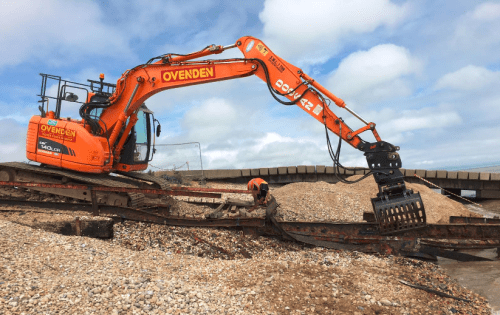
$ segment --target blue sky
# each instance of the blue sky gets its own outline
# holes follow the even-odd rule
[[[77,82],[98,78],[99,73],[105,73],[107,82],[115,82],[124,71],[163,53],[190,53],[211,44],[230,45],[242,36],[249,35],[262,39],[274,53],[302,69],[340,98],[366,120],[375,122],[382,139],[401,147],[403,167],[437,169],[500,164],[500,1],[396,1],[380,0],[322,1],[276,0],[254,1],[68,1],[52,0],[38,1],[6,1],[0,2],[0,103],[1,161],[25,160],[25,133],[30,116],[38,114],[39,73],[50,73]],[[247,168],[311,164],[330,165],[323,126],[300,109],[280,105],[270,96],[265,84],[256,77],[166,91],[156,95],[146,102],[161,123],[163,132],[157,143],[201,142],[204,168]],[[183,158],[161,149],[152,164],[161,167],[179,163],[198,152],[189,146]],[[365,166],[366,162],[361,152],[344,145],[340,162],[353,166]],[[343,109],[331,107],[333,111],[354,128],[360,128],[359,122]],[[222,58],[242,57],[235,48],[216,56]],[[68,106],[62,110],[63,116],[77,116],[77,107]],[[373,141],[371,136],[362,134],[366,141]]]

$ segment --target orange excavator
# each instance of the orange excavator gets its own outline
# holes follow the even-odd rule
[[[398,153],[399,147],[381,140],[376,130],[375,123],[366,121],[345,105],[343,100],[337,97],[300,69],[282,59],[274,53],[259,39],[245,35],[234,44],[227,46],[210,45],[200,51],[188,54],[167,54],[156,57],[123,73],[116,85],[104,82],[104,75],[97,81],[89,80],[90,85],[80,84],[42,73],[42,81],[40,115],[33,116],[29,123],[26,144],[26,155],[29,160],[41,163],[45,170],[43,174],[58,174],[59,178],[67,178],[84,181],[91,181],[89,173],[104,174],[115,172],[141,179],[143,173],[133,172],[146,170],[154,154],[154,135],[159,136],[162,128],[144,103],[149,97],[164,90],[256,75],[266,83],[272,96],[281,104],[298,106],[325,126],[329,151],[336,170],[342,167],[339,160],[341,139],[365,154],[370,169],[379,187],[379,193],[372,201],[376,217],[385,231],[414,229],[425,225],[425,210],[419,193],[406,189],[401,170],[401,160]],[[78,96],[70,89],[78,89],[87,95],[79,110],[81,119],[61,118],[61,106],[67,102],[77,102]],[[365,125],[357,130],[353,130],[331,110],[329,105],[332,101],[336,105],[358,118]],[[14,177],[13,173],[36,174],[32,164],[28,170],[6,163],[0,166],[0,179]],[[237,59],[194,60],[238,47],[245,57]],[[59,89],[55,98],[55,109],[49,111],[48,102],[51,97],[46,95],[48,80],[56,80]],[[332,149],[328,136],[328,130],[339,136],[339,142],[336,152]],[[377,141],[372,143],[362,140],[359,134],[370,130]]]

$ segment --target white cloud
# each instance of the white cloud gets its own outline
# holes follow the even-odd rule
[[[0,2],[0,28],[2,32],[0,39],[0,67],[17,65],[25,61],[42,62],[57,64],[68,62],[74,62],[76,58],[86,54],[94,54],[108,56],[127,56],[131,54],[127,41],[124,35],[104,23],[104,17],[95,2],[82,2],[55,0],[40,1],[24,0],[17,1],[6,1]]]
[[[279,134],[270,132],[272,133],[264,133],[249,140],[247,145],[238,147],[237,159],[232,163],[238,167],[269,167],[269,165],[279,166],[296,165],[302,164],[303,165],[330,164],[330,158],[327,151],[324,147],[324,138],[320,146],[315,138],[307,137],[286,137]]]
[[[39,113],[38,109],[32,104],[27,104],[23,102],[17,100],[10,103],[5,103],[0,100],[0,120],[5,124],[9,122],[8,124],[15,122],[18,125],[27,125],[31,117]],[[5,142],[3,138],[3,142]]]
[[[500,132],[500,127],[495,124],[494,126],[456,129],[454,133],[449,136],[443,137],[436,137],[433,142],[430,137],[426,137],[424,145],[420,144],[412,146],[404,146],[404,156],[403,167],[412,168],[423,168],[432,169],[446,167],[455,168],[459,167],[464,168],[471,165],[498,165],[499,161],[500,151],[499,141],[497,136]]]
[[[11,119],[19,123],[27,124],[29,121],[31,117],[25,116],[18,114],[8,114],[10,115],[0,116],[0,120],[5,119]]]
[[[456,125],[462,122],[462,121],[458,113],[454,112],[441,112],[435,108],[425,108],[421,110],[411,111],[403,111],[402,117],[396,119],[391,122],[391,126],[395,131],[402,132],[423,129],[441,128]]]
[[[331,73],[327,81],[327,85],[332,92],[347,101],[353,101],[357,103],[375,102],[398,96],[406,96],[411,94],[412,90],[410,85],[406,79],[409,75],[413,75],[418,73],[421,66],[421,62],[412,56],[408,49],[391,44],[383,44],[374,47],[367,51],[359,51],[351,54],[340,62],[339,67]]]
[[[490,21],[495,19],[500,18],[500,3],[488,2],[487,2],[479,5],[478,5],[472,13],[472,18],[473,18],[477,20]]]
[[[465,90],[467,91],[487,88],[500,81],[500,72],[491,71],[485,68],[472,65],[469,65],[454,72],[446,74],[438,80],[435,86],[435,89],[448,89]]]
[[[280,134],[273,132],[267,132],[264,137],[263,137],[257,142],[253,148],[256,152],[258,152],[262,151],[265,147],[278,143],[293,143],[297,141],[297,139],[294,139],[290,137],[285,137],[280,135]]]
[[[305,63],[323,63],[334,54],[338,52],[343,43],[351,36],[373,32],[379,27],[394,27],[401,23],[411,10],[408,3],[399,5],[388,0],[375,0],[371,1],[359,0],[346,1],[338,0],[327,1],[321,0],[266,0],[263,10],[259,16],[264,25],[264,39],[271,49],[286,59],[300,56]]]
[[[237,148],[230,150],[209,150],[203,153],[203,157],[205,164],[205,168],[230,168],[238,163],[238,158],[239,150]]]
[[[462,128],[462,114],[459,107],[446,104],[440,104],[439,106],[425,107],[419,109],[391,108],[384,108],[381,110],[368,113],[371,119],[377,123],[377,129],[379,134],[383,140],[402,147],[428,145],[425,141],[436,141],[437,138],[442,139],[446,139],[455,133],[455,130]],[[367,135],[371,132],[366,132],[360,135],[365,141],[375,141]]]
[[[221,98],[212,98],[205,101],[200,106],[195,106],[188,111],[184,116],[181,124],[188,132],[188,137],[191,139],[196,139],[201,142],[216,141],[219,139],[223,139],[232,134],[233,130],[238,127],[238,115],[236,110],[230,102]]]
[[[0,118],[0,133],[2,136],[2,141],[0,144],[0,151],[2,154],[0,157],[0,161],[4,162],[13,161],[26,161],[26,153],[25,144],[26,140],[27,126],[23,126],[17,121],[11,118]]]
[[[459,20],[450,41],[448,41],[448,48],[452,50],[453,58],[462,56],[471,62],[473,60],[480,61],[484,63],[498,61],[498,52],[500,48],[500,3],[488,2],[479,5],[472,11],[464,14]]]

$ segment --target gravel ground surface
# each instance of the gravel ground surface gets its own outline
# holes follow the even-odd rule
[[[22,212],[0,213],[0,314],[356,314],[490,314],[491,310],[484,298],[466,289],[448,277],[444,271],[435,264],[393,256],[380,256],[318,248],[274,238],[250,236],[237,229],[173,227],[133,222],[115,223],[113,240],[101,240],[75,236],[65,236],[28,227],[29,222],[66,220],[72,217],[57,211],[43,212],[32,209]],[[376,191],[366,193],[371,184],[363,181],[359,187],[342,188],[339,184],[313,183],[299,183],[283,186],[271,186],[271,191],[281,205],[282,218],[287,212],[284,191],[294,196],[296,205],[288,215],[296,220],[306,218],[313,220],[320,218],[333,221],[349,219],[360,222],[359,212],[371,211],[371,204],[366,211],[362,200],[355,195],[371,197]],[[178,199],[171,210],[180,216],[201,217],[213,210],[209,207],[194,206]],[[404,285],[399,280],[423,286],[470,301],[466,302],[440,296]],[[246,184],[207,183],[209,188],[246,189]],[[432,212],[433,201],[426,201],[426,187],[419,185],[414,189],[421,192],[427,209]],[[223,194],[223,199],[234,198],[251,201],[253,197],[243,194]],[[455,211],[458,207],[443,200],[437,200]],[[310,184],[318,185],[310,191]],[[442,197],[430,190],[435,196]]]
[[[377,256],[315,248],[271,238],[245,236],[238,230],[169,227],[137,223],[117,224],[114,240],[102,240],[73,236],[65,236],[35,229],[0,219],[0,309],[2,314],[322,314],[490,314],[490,308],[483,298],[461,287],[434,264],[390,256]],[[465,302],[439,296],[400,284],[399,279],[424,286],[472,301]]]

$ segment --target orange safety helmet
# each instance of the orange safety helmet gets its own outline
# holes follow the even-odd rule
[[[254,178],[248,182],[248,190],[260,190],[261,184],[268,184],[267,182],[260,178]]]

